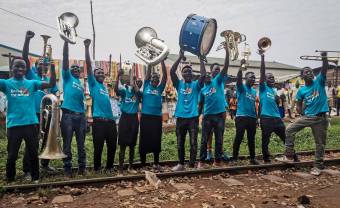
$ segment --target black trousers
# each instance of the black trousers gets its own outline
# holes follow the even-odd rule
[[[134,159],[135,149],[135,145],[125,146],[127,145],[120,145],[119,160],[119,167],[122,171],[124,162],[126,148],[129,147],[129,165],[132,166]]]
[[[239,116],[240,117],[236,117],[235,122],[236,130],[236,134],[233,146],[233,158],[237,160],[239,153],[239,149],[243,139],[245,131],[247,131],[248,147],[249,151],[250,159],[255,159],[255,144],[256,124],[256,118],[251,117]]]
[[[22,140],[24,139],[29,158],[31,177],[32,175],[32,180],[39,180],[39,171],[38,148],[39,144],[37,134],[36,125],[26,125],[22,126],[12,127],[7,129],[7,136],[8,142],[7,147],[8,155],[6,167],[6,176],[8,181],[12,181],[15,179],[16,171],[16,161],[18,157],[18,154]]]
[[[187,132],[189,132],[190,144],[190,158],[189,165],[192,166],[194,165],[196,160],[197,154],[197,147],[198,127],[199,124],[198,117],[194,117],[192,118],[177,118],[176,127],[177,145],[179,161],[180,164],[184,165],[185,155],[185,144],[186,136]]]
[[[42,144],[40,150],[40,152],[42,152],[46,145],[47,141],[50,124],[51,120],[51,116],[50,115],[46,123],[46,128],[43,129],[45,133],[42,139]],[[28,151],[27,147],[26,146],[23,161],[23,172],[25,173],[29,173],[30,171],[30,163]],[[41,159],[40,162],[41,166],[44,167],[48,167],[49,165],[50,160],[48,159]],[[37,133],[38,138],[39,138],[40,124],[36,125]],[[36,114],[39,121],[40,121],[40,114],[38,113]],[[39,150],[38,151],[39,153]]]
[[[340,110],[340,98],[336,98],[336,106],[337,112],[337,116],[339,116]]]
[[[94,154],[94,170],[96,171],[101,169],[101,164],[102,154],[104,143],[105,142],[106,142],[107,150],[107,156],[106,169],[111,169],[113,168],[115,153],[116,153],[117,135],[117,129],[115,121],[106,120],[95,118],[93,118],[92,133],[93,138]]]
[[[270,138],[272,133],[275,133],[282,141],[285,145],[286,136],[285,131],[285,126],[281,118],[279,118],[261,117],[260,123],[262,134],[262,148],[263,160],[267,161],[270,160],[270,154],[268,148],[268,146],[270,142]]]

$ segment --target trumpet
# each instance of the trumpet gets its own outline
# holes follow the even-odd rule
[[[51,44],[48,44],[48,39],[52,37],[49,36],[47,35],[41,35],[41,36],[43,39],[44,44],[43,49],[43,57],[49,61],[52,59],[52,49]]]
[[[226,30],[222,32],[221,31],[220,36],[225,38],[225,41],[220,44],[217,48],[216,51],[220,50],[223,48],[227,48],[229,52],[229,56],[231,60],[235,60],[237,59],[239,55],[238,46],[239,43],[246,41],[246,37],[245,35],[238,32],[235,32],[231,30]]]

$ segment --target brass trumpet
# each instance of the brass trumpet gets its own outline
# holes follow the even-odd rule
[[[229,56],[231,60],[235,60],[237,59],[239,55],[238,44],[247,40],[245,35],[238,32],[235,32],[231,30],[226,30],[222,32],[221,32],[220,36],[225,38],[225,41],[220,44],[217,48],[216,51],[220,50],[224,48],[227,48],[229,52]]]

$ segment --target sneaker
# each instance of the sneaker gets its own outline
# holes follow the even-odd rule
[[[294,154],[293,158],[294,162],[300,162],[299,158],[298,158],[297,154]]]
[[[137,174],[137,171],[135,170],[131,167],[129,167],[127,171],[129,172],[127,173],[133,174]]]
[[[113,168],[107,168],[103,171],[107,174],[111,174],[115,172],[115,169]]]
[[[84,169],[78,169],[78,175],[85,176],[86,174],[86,170]]]
[[[49,166],[41,166],[42,171],[50,172],[54,172],[57,170],[53,167]]]
[[[319,168],[315,167],[313,167],[310,172],[311,175],[318,176],[321,174],[321,170]]]
[[[264,164],[271,164],[271,160],[269,159],[264,159],[263,162],[264,160]]]
[[[72,178],[72,171],[65,171],[65,177],[70,178]]]
[[[284,155],[280,157],[276,157],[275,160],[281,162],[287,163],[291,163],[294,162],[294,158],[292,157],[288,157]]]
[[[184,165],[180,164],[177,164],[176,166],[172,168],[172,171],[184,171],[185,169]]]
[[[39,180],[33,180],[32,183],[34,184],[38,184],[39,182]]]
[[[249,161],[251,165],[260,165],[260,163],[255,159],[250,159],[250,161]]]
[[[223,160],[227,162],[231,160],[231,158],[226,154],[228,153],[223,153]]]
[[[30,172],[26,172],[28,173],[24,173],[24,180],[27,181],[31,181],[32,179]]]
[[[211,151],[207,151],[207,156],[205,160],[208,161],[212,161],[212,152]]]

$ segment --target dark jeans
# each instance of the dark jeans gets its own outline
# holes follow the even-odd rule
[[[67,156],[67,157],[63,159],[64,165],[64,170],[69,173],[71,172],[72,164],[72,153],[71,148],[73,133],[74,131],[76,137],[78,153],[78,160],[79,170],[81,171],[85,170],[86,166],[86,155],[84,143],[85,143],[86,127],[86,119],[84,114],[79,114],[63,113],[61,121],[61,131],[63,139],[63,151]]]
[[[8,155],[6,167],[6,176],[8,181],[12,181],[15,179],[16,171],[16,162],[18,155],[19,150],[23,138],[25,140],[25,144],[27,149],[30,166],[29,167],[29,172],[31,172],[32,180],[39,180],[39,171],[38,148],[38,140],[37,136],[36,125],[26,125],[22,126],[12,127],[7,129],[7,136],[8,142],[7,147]]]
[[[212,131],[214,132],[215,138],[215,160],[217,161],[221,161],[223,152],[223,146],[222,148],[223,142],[223,136],[225,120],[224,113],[220,113],[220,114],[209,115],[205,115],[203,118],[202,125],[202,136],[200,152],[200,160],[204,162],[207,156],[207,141],[209,137],[209,135],[212,135]]]
[[[243,139],[245,131],[247,131],[248,147],[249,151],[250,159],[255,159],[255,144],[256,124],[256,118],[251,117],[239,116],[240,117],[236,117],[235,122],[236,130],[236,134],[233,146],[233,158],[237,160],[239,153],[239,149]]]
[[[41,149],[40,147],[40,151],[41,153],[44,149],[46,145],[47,141],[50,124],[51,120],[51,116],[50,115],[46,123],[46,126],[43,126],[45,134],[43,135]],[[23,171],[24,173],[28,173],[30,172],[30,168],[29,157],[27,148],[26,146],[23,161]],[[41,166],[44,167],[48,167],[49,165],[49,159],[41,159],[40,162]],[[36,125],[37,133],[38,138],[39,138],[40,132],[40,124]],[[40,115],[41,114],[37,113],[37,117],[40,122]],[[44,128],[45,127],[47,128]],[[38,151],[39,153],[39,150]]]
[[[285,130],[285,126],[281,118],[267,117],[261,117],[260,124],[262,132],[262,148],[263,160],[267,161],[270,160],[270,154],[268,148],[268,147],[270,140],[271,134],[274,133],[285,143],[286,137]]]
[[[198,122],[198,117],[195,117],[191,118],[177,118],[176,127],[177,145],[178,151],[179,163],[183,165],[184,164],[185,156],[185,141],[187,132],[189,132],[190,142],[190,158],[189,165],[192,166],[194,165],[196,160],[197,154],[197,144],[198,128],[199,120]]]
[[[96,118],[93,118],[92,131],[93,140],[94,152],[94,170],[96,171],[101,169],[101,164],[102,154],[104,143],[105,142],[106,142],[107,152],[107,156],[106,169],[111,169],[113,168],[115,153],[116,153],[117,135],[117,129],[115,121],[105,120],[100,119]]]

